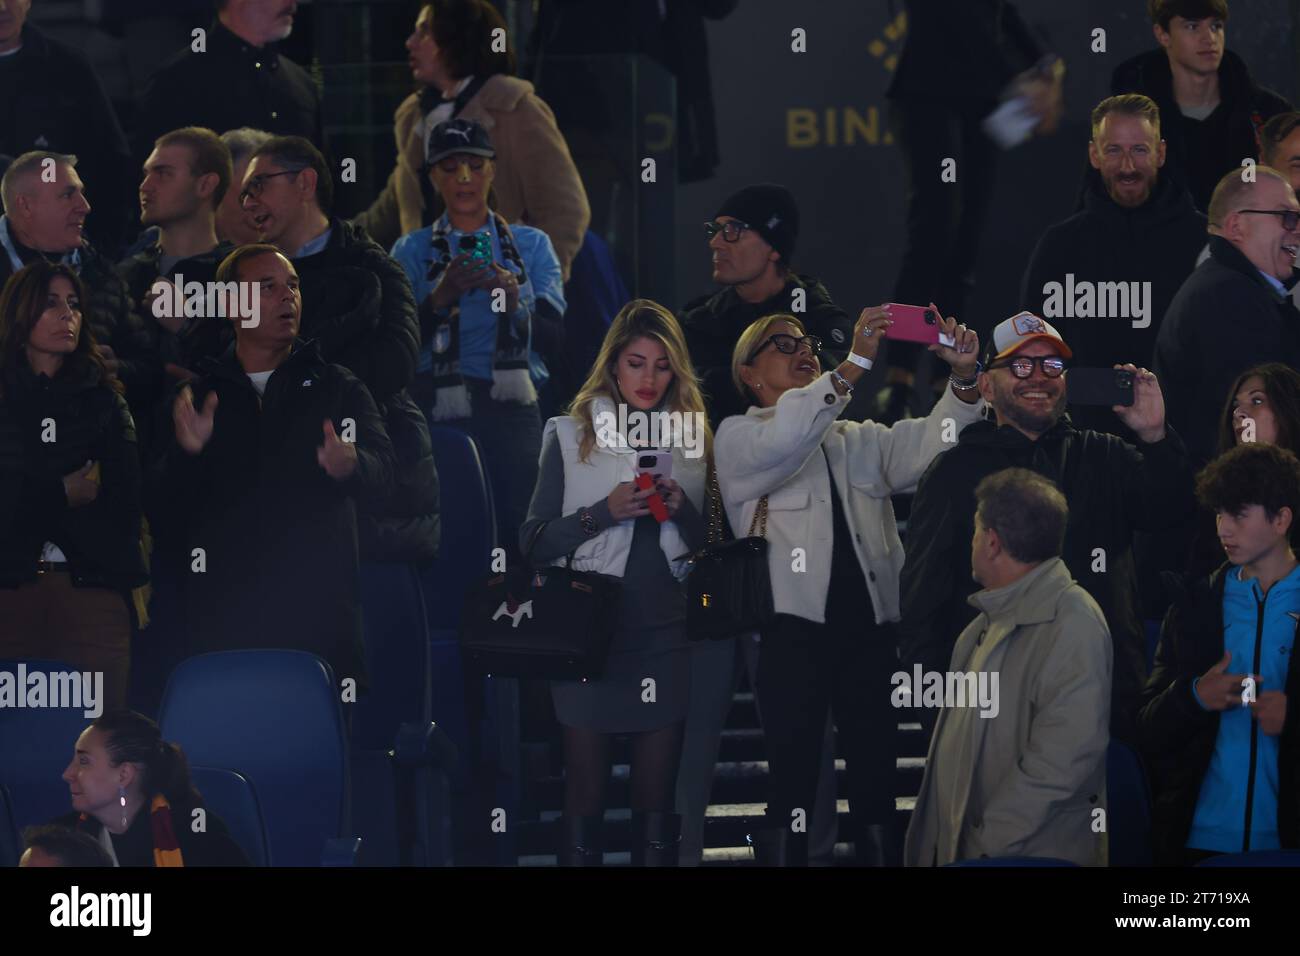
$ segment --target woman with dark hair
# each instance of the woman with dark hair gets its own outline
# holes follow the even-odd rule
[[[118,380],[110,377],[83,317],[84,288],[70,267],[39,259],[12,275],[0,295],[0,657],[60,659],[81,669],[103,673],[105,707],[120,707],[125,703],[131,625],[128,594],[148,579],[141,550],[141,477],[134,426]]]
[[[495,183],[496,210],[510,223],[521,222],[545,231],[553,243],[566,278],[585,237],[590,215],[586,192],[551,109],[534,93],[533,85],[514,76],[516,61],[503,18],[487,0],[434,0],[421,6],[414,29],[406,42],[412,74],[421,88],[401,102],[394,117],[398,160],[383,192],[370,208],[355,219],[379,244],[389,247],[399,238],[435,221],[443,204],[427,180],[426,145],[434,126],[454,118],[476,121],[487,130],[498,153]]]
[[[1230,388],[1218,427],[1218,453],[1222,455],[1238,445],[1254,442],[1277,445],[1300,456],[1300,374],[1290,366],[1279,363],[1265,363],[1246,370],[1234,382]],[[1195,578],[1205,577],[1225,563],[1226,558],[1218,537],[1215,516],[1203,510],[1197,517],[1186,571]],[[1300,549],[1300,521],[1292,525],[1292,543]]]
[[[192,812],[202,807],[202,799],[191,783],[187,759],[178,745],[163,740],[157,723],[132,710],[111,711],[92,722],[77,740],[74,755],[62,778],[69,786],[73,813],[57,821],[95,838],[113,858],[115,866],[248,866],[248,859],[218,817],[206,809],[201,815]]]

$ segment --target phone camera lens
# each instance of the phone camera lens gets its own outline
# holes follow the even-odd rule
[[[924,321],[930,325],[936,325],[936,320],[935,313],[931,310],[926,310],[924,313]]]

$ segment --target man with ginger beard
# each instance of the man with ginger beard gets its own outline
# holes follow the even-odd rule
[[[1104,99],[1092,112],[1092,138],[1087,147],[1091,168],[1086,179],[1082,210],[1048,229],[1037,244],[1024,276],[1021,294],[1022,308],[1047,317],[1070,343],[1076,367],[1108,367],[1126,361],[1151,368],[1158,330],[1171,300],[1195,266],[1207,220],[1195,208],[1187,188],[1162,173],[1167,146],[1161,136],[1161,115],[1152,99],[1135,94]],[[1150,282],[1150,296],[1145,299],[1145,315],[1137,316],[1130,297],[1128,315],[1074,318],[1045,312],[1051,282],[1065,288],[1071,274],[1075,283]],[[1132,436],[1112,411],[1100,406],[1075,406],[1069,410],[1075,426],[1109,432],[1132,442]]]
[[[913,502],[907,537],[907,560],[902,573],[902,670],[919,663],[927,671],[947,671],[955,639],[977,614],[966,598],[977,590],[970,576],[970,547],[975,511],[974,489],[983,477],[1009,467],[1025,467],[1055,481],[1069,502],[1069,517],[1062,556],[1073,578],[1093,596],[1105,615],[1114,647],[1111,735],[1129,740],[1145,670],[1144,640],[1131,544],[1135,530],[1158,531],[1184,522],[1193,514],[1192,475],[1181,440],[1165,423],[1165,405],[1155,376],[1145,369],[1124,365],[1135,377],[1134,405],[1113,410],[1138,439],[1137,447],[1109,434],[1076,428],[1064,412],[1067,369],[1074,354],[1054,327],[1033,314],[1021,313],[998,324],[990,338],[979,383],[980,394],[994,409],[995,421],[978,422],[962,431],[955,446],[937,457],[921,479]],[[922,711],[922,720],[934,721],[933,712]]]

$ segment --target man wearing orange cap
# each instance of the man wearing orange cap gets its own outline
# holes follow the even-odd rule
[[[906,540],[907,559],[902,574],[902,662],[905,669],[919,662],[925,670],[946,671],[955,639],[977,614],[966,598],[978,589],[971,575],[971,546],[975,509],[974,489],[983,477],[1010,467],[1025,467],[1055,481],[1070,504],[1063,556],[1071,575],[1097,602],[1106,617],[1114,646],[1111,735],[1132,739],[1131,728],[1146,669],[1132,542],[1134,530],[1155,531],[1177,526],[1194,515],[1192,472],[1182,440],[1166,426],[1164,402],[1154,373],[1131,365],[1119,366],[1134,374],[1134,404],[1112,409],[1139,439],[1136,447],[1108,434],[1076,429],[1065,412],[1066,383],[1072,352],[1055,328],[1039,317],[1025,311],[998,324],[989,341],[977,386],[996,418],[963,429],[954,447],[938,456],[923,475],[914,499]]]

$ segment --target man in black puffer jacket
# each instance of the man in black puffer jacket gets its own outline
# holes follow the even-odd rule
[[[29,152],[17,158],[5,172],[1,189],[6,212],[0,223],[0,286],[19,268],[39,258],[63,261],[74,267],[86,288],[87,300],[83,305],[85,320],[106,359],[109,370],[123,382],[133,414],[140,417],[156,396],[161,370],[152,352],[150,339],[139,316],[133,312],[125,284],[116,273],[112,264],[83,239],[84,222],[90,209],[72,157],[50,152]],[[48,168],[52,179],[43,174]]]
[[[220,360],[205,365],[192,388],[183,389],[173,408],[175,441],[161,463],[157,499],[166,510],[167,543],[179,546],[168,559],[184,561],[186,626],[177,637],[181,654],[242,647],[286,647],[312,651],[329,661],[337,678],[364,678],[357,568],[355,501],[391,495],[395,456],[370,393],[346,369],[324,362],[313,344],[296,341],[300,304],[294,270],[283,256],[263,246],[245,246],[233,254],[218,273],[218,281],[259,281],[262,290],[260,322],[249,329],[237,322],[237,345]],[[202,567],[196,566],[195,548],[202,548]]]
[[[245,207],[265,238],[292,259],[302,281],[304,336],[315,339],[325,359],[348,369],[368,387],[389,427],[398,461],[398,481],[392,499],[364,504],[362,522],[386,525],[362,531],[364,560],[429,560],[436,555],[439,528],[437,479],[426,425],[411,414],[419,411],[404,392],[415,371],[419,338],[416,303],[404,270],[360,227],[329,216],[333,195],[333,180],[321,154],[305,138],[274,137],[255,152],[245,177]]]

